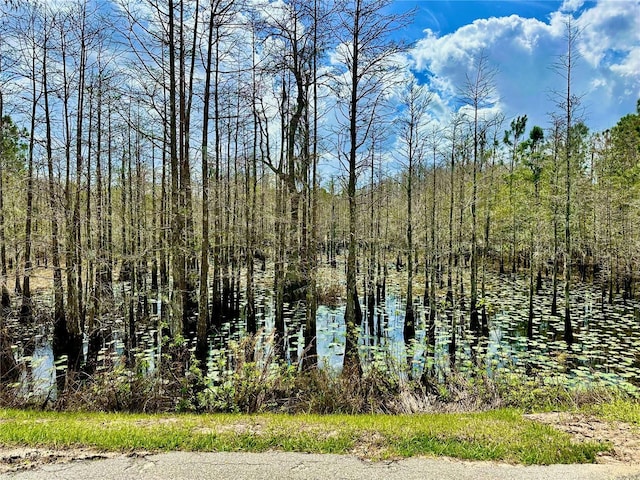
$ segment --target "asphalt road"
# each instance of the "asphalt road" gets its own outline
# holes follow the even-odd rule
[[[78,461],[65,464],[44,464],[32,470],[2,474],[0,478],[25,480],[30,479],[55,480],[65,479],[100,480],[196,480],[213,479],[236,480],[242,479],[261,480],[329,479],[334,480],[415,480],[488,480],[526,479],[537,480],[594,480],[615,479],[640,480],[640,465],[577,465],[519,466],[486,462],[469,462],[447,459],[414,458],[390,462],[368,462],[349,456],[270,452],[257,454],[247,453],[198,453],[172,452],[163,454],[135,457],[119,456],[102,460]]]

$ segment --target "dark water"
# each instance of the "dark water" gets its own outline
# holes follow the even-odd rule
[[[468,329],[469,315],[457,309],[447,312],[436,306],[436,346],[430,353],[426,348],[425,323],[429,309],[414,301],[417,325],[415,342],[407,348],[403,340],[405,300],[398,294],[399,288],[391,286],[384,302],[375,307],[375,331],[369,333],[366,319],[360,330],[359,348],[364,369],[375,366],[380,370],[405,376],[408,360],[414,375],[419,375],[427,365],[442,379],[450,370],[449,345],[451,338],[450,314],[456,317],[456,370],[463,372],[482,367],[489,375],[508,373],[535,376],[547,383],[556,383],[577,388],[593,385],[616,385],[635,393],[640,385],[640,305],[638,301],[618,300],[612,305],[603,302],[599,289],[591,285],[577,285],[572,294],[572,314],[575,342],[570,348],[563,340],[563,318],[551,315],[551,286],[546,284],[535,298],[534,340],[527,340],[528,283],[525,278],[514,279],[509,276],[491,276],[487,282],[487,293],[483,300],[489,319],[489,336],[477,341]],[[35,335],[15,342],[14,355],[22,367],[21,387],[38,396],[45,396],[55,389],[55,368],[49,333],[40,326]],[[320,367],[340,370],[343,360],[345,339],[344,306],[332,307],[320,305],[317,314],[317,340],[318,360]],[[223,330],[210,338],[209,377],[214,381],[224,374],[244,334],[243,318],[226,324]],[[153,373],[161,357],[161,343],[159,339],[161,302],[156,300],[150,322],[136,333],[136,347],[133,351],[139,367]],[[98,371],[123,366],[126,344],[124,319],[115,316],[98,357]],[[259,288],[257,293],[259,334],[256,349],[256,362],[266,362],[271,352],[270,336],[273,329],[272,296],[268,288]],[[305,305],[300,302],[285,307],[287,357],[291,362],[302,355]]]

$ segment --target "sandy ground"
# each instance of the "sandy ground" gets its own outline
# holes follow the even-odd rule
[[[623,422],[609,422],[581,414],[551,412],[525,415],[525,417],[543,423],[548,424],[571,435],[576,442],[590,441],[603,442],[611,442],[614,451],[601,453],[598,459],[598,463],[609,464],[619,463],[634,464],[640,464],[640,428]]]
[[[39,466],[50,464],[58,464],[81,460],[94,460],[110,458],[120,455],[116,453],[104,452],[98,452],[94,450],[82,448],[72,449],[60,449],[21,447],[6,447],[0,446],[0,474],[8,472],[13,472],[37,468]]]

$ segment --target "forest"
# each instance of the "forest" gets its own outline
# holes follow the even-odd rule
[[[640,101],[606,131],[591,131],[574,80],[580,27],[568,16],[564,24],[564,53],[548,59],[558,81],[546,125],[530,124],[526,111],[511,119],[500,112],[495,84],[500,72],[484,52],[461,65],[467,79],[458,88],[456,108],[443,117],[429,84],[413,75],[401,33],[413,15],[390,13],[391,0],[145,0],[102,2],[3,2],[0,32],[0,404],[148,411],[413,411],[427,398],[457,402],[465,391],[480,401],[516,402],[523,390],[615,389],[636,396],[640,369],[640,305],[637,292],[640,255]]]

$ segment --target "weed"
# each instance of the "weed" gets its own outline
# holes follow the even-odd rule
[[[619,397],[607,402],[590,402],[582,404],[580,408],[587,413],[594,414],[611,421],[619,421],[629,423],[640,427],[640,403],[635,399],[631,399]]]
[[[122,358],[111,366],[88,375],[81,372],[68,376],[65,390],[58,393],[52,390],[46,398],[24,397],[18,385],[6,384],[0,396],[0,405],[11,406],[51,407],[57,410],[84,411],[162,412],[297,413],[388,413],[392,414],[443,411],[483,411],[505,406],[531,411],[579,408],[584,405],[630,398],[624,391],[592,384],[584,388],[567,387],[564,383],[514,369],[490,370],[485,365],[468,362],[462,370],[450,370],[445,377],[434,377],[430,368],[418,379],[405,363],[400,364],[387,356],[377,355],[363,372],[335,372],[327,368],[302,368],[303,362],[294,365],[279,361],[274,357],[273,336],[265,337],[260,332],[254,336],[246,336],[242,341],[230,342],[227,348],[215,351],[205,369],[195,358],[188,342],[180,339],[163,343],[162,356],[156,360],[154,369],[150,370],[143,356],[134,356],[130,359]]]
[[[325,285],[317,285],[317,300],[319,304],[324,305],[330,308],[335,308],[342,304],[345,296],[344,287],[338,283],[333,282]]]

